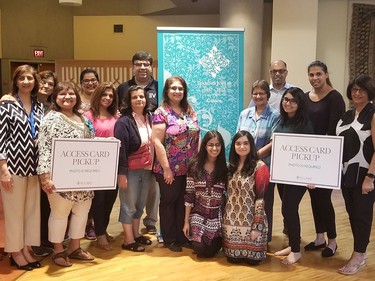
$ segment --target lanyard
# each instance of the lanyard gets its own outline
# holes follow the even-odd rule
[[[27,115],[27,112],[18,94],[18,92],[15,96],[18,102],[24,110],[25,111],[27,116],[28,116],[28,120],[31,128],[31,130],[32,137],[35,141],[36,137],[35,121],[34,116],[34,102],[32,102],[31,111],[30,110],[30,115]]]

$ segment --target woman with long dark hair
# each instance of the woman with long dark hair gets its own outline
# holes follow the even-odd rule
[[[223,219],[223,250],[229,262],[236,263],[244,262],[252,265],[256,265],[266,258],[268,225],[264,207],[264,195],[269,182],[269,171],[265,163],[258,159],[257,152],[252,135],[246,131],[239,131],[234,135],[230,150],[228,171],[229,169],[228,186],[228,199],[225,207]]]
[[[329,78],[328,69],[326,64],[320,61],[313,61],[308,67],[308,73],[309,81],[312,87],[311,91],[307,92],[306,95],[310,114],[309,116],[314,128],[315,135],[335,135],[336,125],[345,111],[345,103],[341,94],[333,88]],[[335,211],[331,199],[332,189],[322,188],[309,188],[309,192],[311,200],[311,204],[316,232],[316,236],[315,240],[304,247],[307,252],[324,248],[321,253],[323,257],[331,257],[336,253],[337,245],[336,240],[337,232],[336,234]],[[326,243],[324,235],[325,231],[327,233],[328,243]]]
[[[197,255],[201,257],[212,257],[222,248],[222,215],[225,199],[227,176],[227,169],[225,157],[225,146],[224,141],[221,135],[218,131],[208,131],[205,135],[201,144],[201,148],[196,157],[189,165],[187,176],[187,180],[185,198],[185,219],[183,231],[185,235],[191,242],[192,247]]]
[[[95,132],[95,136],[99,138],[107,138],[114,137],[114,128],[117,118],[118,102],[118,98],[116,90],[113,84],[108,82],[104,82],[97,87],[92,95],[90,100],[91,108],[83,114],[92,122]],[[94,225],[97,241],[97,245],[100,249],[111,250],[111,247],[108,242],[113,242],[115,238],[107,233],[107,229],[110,219],[111,211],[117,196],[117,189],[111,190],[94,190],[95,195],[92,202],[91,211],[94,221]]]
[[[275,252],[275,256],[288,256],[282,260],[282,264],[292,264],[296,262],[301,258],[300,245],[301,238],[300,235],[301,231],[300,220],[298,211],[300,202],[307,189],[307,186],[301,186],[281,184],[278,183],[278,186],[282,192],[282,212],[285,224],[288,230],[289,246],[283,250]],[[310,122],[306,97],[304,93],[300,88],[294,87],[290,88],[283,94],[280,106],[280,114],[281,118],[279,126],[275,130],[275,132],[298,134],[312,134],[314,133],[311,121]]]

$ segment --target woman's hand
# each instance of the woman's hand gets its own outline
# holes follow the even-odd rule
[[[172,172],[170,168],[166,169],[164,171],[164,180],[166,184],[172,184],[174,180],[174,177]]]
[[[14,188],[13,179],[10,173],[9,174],[9,170],[6,170],[1,172],[1,185],[3,189],[10,192]]]
[[[47,194],[52,194],[55,189],[54,183],[50,180],[48,180],[47,183],[46,182],[43,186],[42,184],[42,190]]]
[[[189,222],[185,222],[184,224],[183,231],[184,234],[189,240],[190,236],[190,231],[189,233],[190,226]]]
[[[119,188],[124,189],[126,189],[128,187],[127,176],[125,175],[118,175],[118,184]]]
[[[310,184],[312,183],[308,184],[307,183],[307,188],[310,189],[315,189],[316,188],[315,184]]]
[[[366,176],[363,182],[362,187],[362,194],[367,194],[372,191],[374,190],[374,181],[373,179]]]
[[[255,240],[259,237],[261,236],[261,232],[257,230],[252,230],[250,233],[250,238],[251,240]]]

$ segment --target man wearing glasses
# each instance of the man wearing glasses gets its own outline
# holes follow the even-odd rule
[[[130,86],[136,85],[144,87],[146,95],[147,95],[150,102],[150,111],[153,113],[158,106],[158,81],[152,77],[152,66],[153,60],[152,55],[146,52],[140,51],[133,55],[132,60],[133,68],[132,66],[133,74],[133,78],[119,85],[117,89],[118,94],[119,98],[119,102],[122,103],[126,94]]]
[[[286,82],[286,78],[288,74],[287,66],[285,62],[281,60],[276,60],[270,64],[270,68],[269,69],[270,75],[272,82],[272,84],[270,84],[270,91],[271,95],[269,100],[268,102],[270,106],[278,111],[279,111],[280,104],[283,93],[289,88],[294,86]]]
[[[123,103],[129,87],[136,85],[141,86],[145,89],[145,93],[149,99],[150,111],[153,113],[158,106],[158,81],[152,77],[152,67],[153,59],[150,53],[139,51],[133,55],[132,60],[133,68],[132,66],[133,74],[133,78],[119,85],[117,89],[120,104]],[[156,234],[157,230],[155,225],[157,221],[159,202],[159,188],[156,182],[154,186],[150,187],[146,205],[146,217],[142,220],[148,234]]]
[[[280,110],[280,106],[281,98],[284,92],[289,88],[295,86],[286,82],[286,78],[288,74],[287,66],[285,62],[281,60],[276,60],[270,64],[269,70],[270,76],[272,82],[270,85],[270,97],[267,103],[273,108],[279,112]],[[254,106],[254,101],[250,101],[249,107]]]

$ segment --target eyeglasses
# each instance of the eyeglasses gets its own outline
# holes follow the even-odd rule
[[[297,103],[298,102],[294,99],[290,99],[286,97],[284,97],[282,101],[282,102],[286,104],[289,103],[292,105],[296,105]]]
[[[264,96],[267,94],[263,92],[258,92],[260,93],[252,93],[252,96]]]
[[[183,92],[184,91],[184,87],[180,87],[174,86],[169,88],[172,89],[170,90],[176,91],[179,90],[177,91]]]
[[[351,90],[351,93],[354,94],[358,92],[360,93],[358,94],[365,94],[366,92],[364,89],[358,88],[353,87]]]
[[[286,73],[288,71],[285,69],[277,69],[273,70],[270,70],[270,72],[272,75],[276,75],[277,73],[282,74]]]
[[[134,66],[139,67],[143,67],[141,66],[145,67],[145,68],[150,66],[152,64],[148,63],[134,63]]]
[[[220,148],[221,146],[221,144],[219,143],[210,143],[206,145],[208,146],[206,147],[213,148],[215,147]]]
[[[81,81],[85,84],[89,84],[90,83],[94,84],[97,83],[98,80],[94,78],[90,79],[84,79]]]

